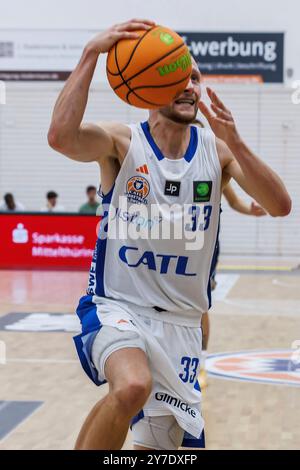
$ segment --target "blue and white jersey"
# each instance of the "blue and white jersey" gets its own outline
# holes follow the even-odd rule
[[[110,192],[103,197],[104,217],[101,224],[90,272],[88,294],[119,300],[123,300],[146,307],[155,307],[154,314],[158,311],[165,311],[174,313],[184,317],[198,317],[210,307],[210,270],[218,232],[222,172],[216,147],[215,136],[210,130],[190,126],[190,140],[185,156],[179,159],[169,159],[162,154],[151,135],[148,123],[130,125],[132,133],[130,146],[114,185]]]

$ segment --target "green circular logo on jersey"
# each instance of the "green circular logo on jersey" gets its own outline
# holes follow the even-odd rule
[[[173,43],[174,41],[174,39],[169,33],[165,32],[161,32],[160,35],[160,40],[166,44],[167,45],[169,45]]]
[[[207,195],[209,192],[209,185],[206,183],[199,183],[197,186],[196,191],[198,195],[203,197]]]

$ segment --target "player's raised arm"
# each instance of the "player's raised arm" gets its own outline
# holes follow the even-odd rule
[[[153,26],[153,21],[134,19],[125,23],[116,25],[97,35],[87,45],[77,66],[68,79],[56,102],[48,135],[48,142],[51,147],[74,160],[86,162],[95,161],[108,156],[118,156],[118,147],[115,136],[128,132],[128,128],[120,124],[116,126],[105,128],[95,124],[81,124],[87,103],[89,90],[92,79],[99,55],[107,52],[119,40],[125,38],[131,39],[138,37],[135,31],[143,29],[147,30]]]
[[[287,191],[281,179],[273,170],[251,151],[238,134],[234,120],[231,113],[213,91],[208,88],[207,90],[211,103],[213,114],[201,100],[199,106],[200,111],[204,114],[217,138],[217,148],[224,172],[235,179],[241,187],[261,205],[272,216],[283,216],[288,215],[291,209],[291,200]]]

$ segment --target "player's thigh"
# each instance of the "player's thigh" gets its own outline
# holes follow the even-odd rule
[[[128,348],[125,347],[114,352],[107,358],[104,369],[105,375],[110,385],[116,388],[119,384],[121,385],[130,381],[134,381],[147,384],[152,381],[147,357],[144,351],[139,348],[128,347]]]
[[[119,384],[125,384],[134,379],[145,382],[149,381],[150,372],[146,355],[146,346],[137,329],[129,329],[125,330],[113,326],[103,325],[95,337],[91,350],[91,355],[92,363],[98,372],[98,379],[102,381],[106,380],[111,386]]]

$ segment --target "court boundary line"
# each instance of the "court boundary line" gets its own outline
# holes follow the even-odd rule
[[[0,438],[0,443],[2,446],[2,443],[16,431],[19,427],[21,425],[24,423],[31,417],[39,410],[40,410],[43,405],[44,405],[45,401],[39,400],[3,400],[6,401],[20,401],[39,402],[39,405],[28,415],[18,423],[16,427],[15,427],[1,439]]]

